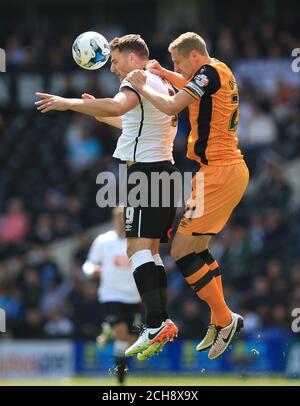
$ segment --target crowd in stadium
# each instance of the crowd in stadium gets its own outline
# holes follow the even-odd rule
[[[13,264],[0,266],[1,276],[0,299],[0,307],[6,309],[9,325],[8,335],[16,338],[43,337],[73,337],[83,339],[94,339],[99,332],[102,316],[97,297],[97,280],[88,280],[82,273],[81,266],[85,258],[90,242],[88,238],[82,235],[77,242],[77,247],[74,251],[70,275],[65,277],[57,264],[51,257],[45,245],[36,245],[29,255],[21,254],[15,257]],[[266,220],[257,213],[252,215],[250,227],[239,224],[231,225],[222,233],[214,247],[214,252],[218,253],[222,267],[225,284],[225,294],[229,303],[244,315],[248,331],[265,327],[288,328],[290,311],[300,302],[300,260],[288,262],[287,253],[280,255],[282,250],[282,234],[290,224],[282,225],[282,217],[273,209],[269,209]],[[181,338],[198,338],[205,333],[208,315],[208,308],[199,302],[188,287],[165,250],[163,258],[168,271],[169,283],[169,312],[181,328]],[[299,252],[299,235],[294,250]]]
[[[97,280],[87,280],[81,270],[90,242],[84,233],[87,228],[104,223],[110,219],[110,209],[98,209],[95,202],[97,187],[94,179],[101,170],[117,171],[117,161],[111,158],[118,132],[93,119],[70,113],[54,113],[44,116],[34,111],[33,104],[22,109],[17,102],[19,74],[26,72],[42,74],[45,82],[49,81],[55,72],[63,72],[62,95],[70,97],[78,96],[70,75],[75,68],[70,51],[70,44],[78,33],[85,30],[86,21],[70,16],[67,23],[58,27],[52,23],[50,17],[44,16],[32,32],[25,23],[16,17],[5,47],[7,54],[7,70],[11,72],[8,99],[1,102],[0,117],[0,258],[0,307],[6,309],[9,327],[8,335],[17,338],[71,337],[83,339],[94,339],[99,332],[101,321],[101,312],[97,298]],[[289,328],[290,311],[300,302],[300,207],[291,204],[294,191],[283,167],[300,157],[300,108],[299,89],[279,79],[273,94],[244,79],[240,84],[241,120],[239,131],[240,145],[250,169],[253,182],[246,196],[227,227],[214,241],[211,248],[221,264],[228,303],[245,316],[248,329],[271,328]],[[252,18],[244,25],[243,14],[230,16],[212,32],[207,23],[201,25],[201,35],[207,38],[210,53],[234,67],[237,58],[289,58],[291,49],[300,43],[296,16],[284,8],[275,21],[270,17],[266,23]],[[171,260],[165,247],[163,254],[169,277],[169,305],[171,316],[181,329],[181,337],[198,338],[205,333],[208,319],[208,309],[196,299]],[[47,244],[69,236],[77,236],[77,248],[73,254],[71,269],[67,278],[48,252]],[[184,158],[189,125],[183,112],[175,147],[175,162],[181,170],[188,170],[192,164]],[[146,32],[144,37],[151,45],[151,55],[166,65],[171,65],[166,49],[170,36]],[[125,27],[116,22],[110,22],[100,31],[109,38],[126,33]],[[106,94],[93,74],[87,91],[99,97]],[[186,31],[186,27],[178,27],[171,35]]]

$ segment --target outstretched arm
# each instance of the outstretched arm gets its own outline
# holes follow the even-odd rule
[[[95,116],[95,119],[106,124],[119,129],[122,129],[122,117],[109,117]]]
[[[138,97],[135,92],[128,89],[122,89],[114,98],[96,99],[78,99],[64,98],[59,96],[37,92],[36,95],[42,99],[36,102],[35,103],[38,110],[44,113],[54,110],[63,111],[70,110],[93,116],[110,117],[117,117],[121,116],[138,105],[139,101]]]
[[[122,118],[121,116],[115,117],[104,117],[100,116],[96,115],[98,116],[94,116],[97,120],[104,123],[117,128],[120,129],[122,129]],[[95,97],[89,94],[85,93],[81,95],[81,97],[86,100],[88,99],[93,100],[91,99],[95,99]]]
[[[140,70],[135,70],[128,74],[126,78],[134,87],[134,88],[148,100],[158,109],[164,113],[168,115],[173,115],[178,113],[190,104],[195,101],[195,98],[188,93],[181,89],[176,95],[172,96],[167,96],[160,93],[156,91],[146,84],[146,75],[144,71]]]

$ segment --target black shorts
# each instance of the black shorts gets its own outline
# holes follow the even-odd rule
[[[135,333],[137,329],[141,324],[142,320],[141,311],[141,307],[140,303],[133,304],[129,304],[120,302],[106,302],[102,304],[102,309],[104,321],[108,323],[112,326],[119,323],[126,323],[130,332]]]
[[[151,180],[151,175],[155,173],[160,174],[165,173],[171,175],[175,173],[180,174],[179,170],[169,161],[162,161],[151,163],[135,163],[128,167],[127,172],[127,180],[132,173],[137,172],[141,172],[146,175],[148,192],[147,207],[141,205],[134,207],[129,200],[130,192],[140,183],[134,184],[127,184],[127,188],[128,200],[124,212],[124,218],[126,238],[133,237],[159,239],[163,242],[167,242],[170,236],[176,212],[176,205],[174,199],[174,191],[179,183],[172,182],[162,185],[160,182],[159,190],[155,189],[159,193],[155,193],[156,197],[156,202],[153,206],[153,200],[151,199],[154,195],[151,183],[153,186],[153,177]],[[169,195],[169,201],[167,207],[163,199],[162,187],[164,189],[164,193]]]

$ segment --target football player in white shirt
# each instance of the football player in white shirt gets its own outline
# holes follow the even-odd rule
[[[110,44],[111,56],[111,71],[120,78],[121,86],[119,91],[114,98],[96,99],[90,95],[84,94],[81,99],[69,99],[43,93],[35,93],[42,99],[36,102],[37,108],[43,113],[53,110],[65,111],[70,110],[94,116],[101,121],[122,129],[114,156],[128,163],[128,175],[137,172],[143,172],[146,176],[151,190],[151,173],[167,173],[171,175],[178,171],[173,165],[173,143],[177,129],[177,117],[162,113],[137,92],[125,79],[126,75],[136,69],[145,69],[149,61],[149,51],[145,41],[138,35],[133,34],[112,40]],[[140,355],[149,349],[148,355],[157,348],[172,340],[178,333],[177,327],[169,319],[167,311],[167,276],[159,252],[160,241],[165,242],[170,235],[172,225],[176,210],[175,203],[171,202],[170,207],[152,207],[150,202],[147,207],[140,206],[131,208],[128,203],[125,212],[125,218],[127,245],[127,254],[134,269],[134,278],[144,306],[146,325],[136,342],[126,350],[126,355],[131,356],[136,354]],[[165,95],[175,94],[169,83],[146,70],[147,78],[147,83],[157,91]],[[174,197],[174,190],[169,189],[169,195]],[[148,202],[151,201],[151,191],[148,191]],[[134,185],[128,186],[128,193]]]
[[[86,260],[82,268],[84,273],[88,276],[100,276],[100,282],[98,291],[100,304],[101,303],[105,321],[102,326],[102,333],[97,340],[102,347],[108,339],[107,335],[110,327],[112,338],[114,341],[114,353],[116,364],[116,372],[119,383],[123,384],[126,370],[125,355],[125,351],[136,339],[135,329],[141,322],[140,306],[141,300],[133,276],[133,270],[126,253],[126,244],[124,228],[123,211],[123,207],[116,207],[113,211],[113,220],[114,229],[98,236],[93,242],[90,249]]]

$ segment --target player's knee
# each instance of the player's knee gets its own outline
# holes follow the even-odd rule
[[[120,340],[115,340],[114,345],[114,355],[118,357],[123,357],[125,356],[125,352],[128,347],[128,343],[127,340],[126,340],[118,339]]]
[[[118,323],[114,326],[113,331],[114,340],[128,341],[129,339],[129,334],[128,327],[126,323],[120,322],[122,323]]]
[[[128,238],[127,241],[127,245],[126,252],[129,259],[138,251],[138,248],[134,242],[129,240]]]
[[[130,241],[130,239],[127,239],[127,247],[126,251],[128,258],[130,258],[135,254],[142,251],[146,251],[151,253],[151,242],[149,241],[137,241],[138,239],[134,241]]]
[[[181,247],[177,245],[172,245],[171,248],[170,255],[174,262],[175,262],[184,256],[184,254]]]
[[[118,331],[114,333],[114,340],[118,341],[119,340],[128,342],[129,340],[129,333],[124,331]]]

